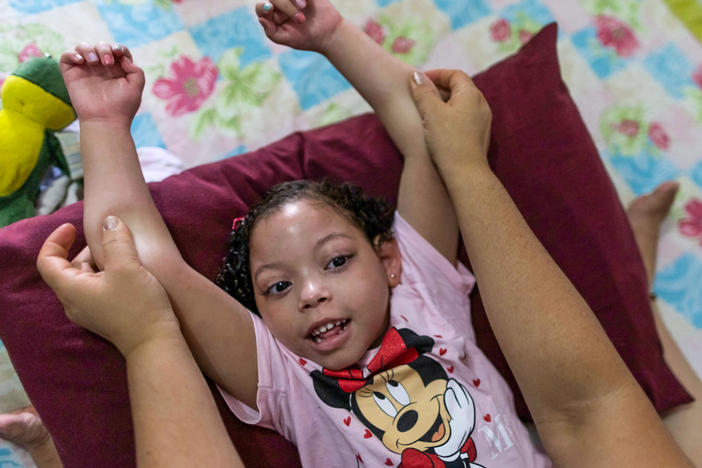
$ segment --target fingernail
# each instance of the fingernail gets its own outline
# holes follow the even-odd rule
[[[419,72],[415,71],[413,75],[415,83],[418,85],[422,85],[423,83],[423,74],[422,74]]]
[[[306,1],[304,0],[296,0],[296,3],[300,9],[302,9],[306,7]]]
[[[267,2],[263,5],[263,9],[268,12],[269,11],[273,8],[273,5],[271,3]]]
[[[119,224],[119,220],[115,217],[113,216],[109,216],[107,217],[106,217],[103,223],[103,229],[108,231],[113,230],[117,228]]]
[[[303,23],[305,20],[306,19],[304,14],[300,12],[299,12],[294,15],[295,20],[299,23]]]
[[[114,63],[112,56],[105,54],[103,57],[103,61],[106,65],[110,65]]]
[[[114,44],[112,47],[113,49],[117,51],[121,51],[122,50],[122,46],[118,44]]]
[[[83,56],[79,54],[75,54],[75,56],[74,56],[77,61],[83,61],[84,59],[84,57]]]
[[[98,57],[94,52],[90,52],[88,55],[88,60],[93,63],[97,62],[98,61]]]

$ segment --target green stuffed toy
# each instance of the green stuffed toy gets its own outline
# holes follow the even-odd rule
[[[38,195],[40,183],[48,168],[53,165],[69,176],[69,168],[58,140],[53,133],[66,127],[77,118],[71,102],[57,62],[49,57],[32,59],[21,64],[3,83],[1,92],[2,106],[0,110],[0,227],[35,215],[35,201]]]

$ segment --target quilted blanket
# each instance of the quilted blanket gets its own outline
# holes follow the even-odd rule
[[[682,186],[662,235],[655,286],[665,321],[698,374],[702,375],[702,128],[702,4],[699,0],[332,0],[342,13],[395,55],[420,68],[451,67],[475,73],[515,51],[545,24],[556,21],[560,24],[559,51],[564,79],[581,111],[624,204],[667,180],[678,180]],[[253,12],[253,0],[4,0],[0,4],[0,83],[22,60],[46,53],[57,56],[78,42],[104,40],[127,45],[146,72],[147,82],[142,105],[132,130],[138,146],[165,147],[189,167],[249,151],[291,132],[330,123],[370,110],[345,79],[318,54],[291,50],[271,43],[263,34]],[[17,397],[19,385],[0,343],[0,402]],[[33,466],[24,453],[0,442],[0,468]]]

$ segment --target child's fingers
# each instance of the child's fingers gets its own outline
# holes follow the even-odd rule
[[[120,63],[122,70],[126,73],[126,77],[128,81],[135,84],[142,89],[145,84],[145,76],[143,70],[138,66],[133,63],[129,57],[124,56],[120,59]]]
[[[274,32],[276,28],[274,24],[270,19],[260,16],[258,19],[266,34],[266,35],[270,37]]]
[[[106,42],[102,41],[97,44],[95,48],[98,55],[102,64],[108,66],[115,64],[115,60],[114,56],[112,52],[112,46]]]
[[[70,50],[72,51],[67,51],[62,54],[59,61],[60,65],[63,69],[64,65],[72,66],[76,65],[80,65],[85,63],[85,58],[75,50]]]
[[[116,62],[120,61],[122,57],[126,57],[133,62],[133,58],[130,50],[126,46],[119,44],[114,44],[111,46],[112,52]]]
[[[300,10],[307,6],[307,0],[269,0],[268,2],[264,2],[261,7],[268,16],[272,13],[277,13],[277,16],[282,18],[278,18],[270,16],[273,19],[278,23],[282,22],[284,18],[294,18],[297,23],[305,23],[305,15]],[[272,8],[268,9],[269,8],[267,4],[272,5]]]
[[[272,18],[274,7],[272,3],[268,1],[264,2],[258,2],[255,7],[255,11],[258,17]]]
[[[86,42],[82,42],[76,46],[76,52],[80,54],[87,62],[92,65],[96,65],[100,63],[100,60],[94,46]]]

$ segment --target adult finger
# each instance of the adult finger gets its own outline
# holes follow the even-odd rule
[[[89,246],[85,246],[71,261],[72,266],[76,266],[86,262],[91,262],[92,258],[91,252]]]
[[[426,75],[421,72],[415,72],[410,83],[412,97],[422,118],[431,113],[436,109],[438,105],[443,104],[443,101],[439,92],[430,79]]]
[[[470,77],[465,73],[459,70],[442,69],[426,71],[426,75],[437,87],[447,89],[453,96],[466,88],[475,88],[475,85]]]
[[[103,242],[104,270],[118,269],[121,267],[132,264],[139,264],[138,255],[131,232],[127,226],[118,218],[113,216],[108,216],[103,222]]]
[[[87,246],[81,250],[78,255],[75,256],[71,262],[71,266],[84,272],[91,272],[93,273],[97,271],[97,267],[92,256],[89,246]]]
[[[44,242],[39,252],[36,263],[37,269],[44,280],[52,289],[56,290],[61,286],[62,282],[63,273],[67,270],[72,268],[67,259],[69,250],[75,239],[75,227],[70,224],[63,224],[53,231]]]

